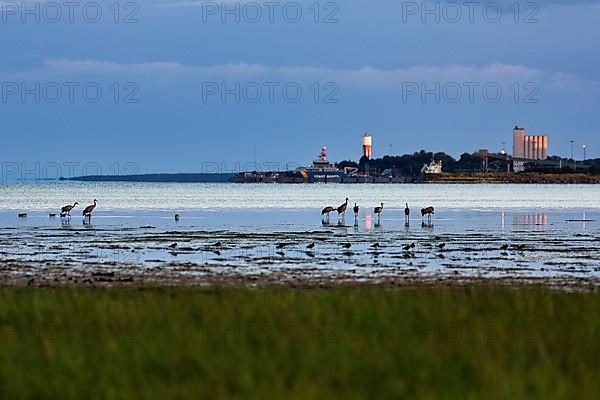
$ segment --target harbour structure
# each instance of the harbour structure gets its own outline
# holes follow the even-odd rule
[[[513,159],[538,160],[546,160],[548,157],[548,136],[544,135],[526,135],[525,130],[526,129],[515,126],[513,133]]]
[[[322,181],[327,182],[341,182],[342,178],[347,176],[346,172],[340,170],[327,159],[327,147],[323,146],[316,160],[314,160],[311,166],[298,168],[297,171],[302,177],[312,182],[318,182]]]
[[[443,165],[441,160],[437,161],[436,160],[432,160],[429,164],[424,164],[421,170],[421,173],[428,175],[435,175],[442,174],[443,172]]]
[[[245,172],[239,174],[231,177],[228,181],[236,183],[358,183],[357,174],[359,168],[347,167],[341,170],[327,159],[327,147],[323,146],[317,157],[310,166],[301,167],[288,171]]]

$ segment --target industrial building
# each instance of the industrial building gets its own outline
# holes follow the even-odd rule
[[[513,133],[513,158],[516,159],[539,160],[546,160],[548,157],[548,136],[544,135],[525,135],[525,129],[515,126]]]

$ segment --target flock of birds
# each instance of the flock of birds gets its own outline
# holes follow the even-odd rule
[[[344,219],[347,208],[348,208],[349,198],[346,198],[344,203],[336,208],[328,206],[323,209],[321,213],[323,223],[329,223],[330,213],[336,211],[338,212],[338,218]],[[421,209],[422,220],[426,215],[430,224],[431,222],[432,215],[436,213],[434,207],[431,206]],[[383,212],[384,207],[384,203],[382,203],[373,209],[373,213],[378,216],[377,224],[380,224],[381,213]],[[405,220],[405,224],[407,227],[410,223],[410,218],[411,210],[409,206],[407,202],[404,210]],[[353,211],[355,216],[354,225],[358,226],[358,217],[360,209],[356,202],[354,204]]]
[[[60,217],[63,218],[71,218],[71,211],[76,208],[79,203],[75,202],[72,204],[66,205],[61,208]],[[97,200],[95,199],[92,204],[88,206],[84,209],[82,214],[84,218],[91,219],[92,212],[94,211],[97,205]],[[27,218],[28,214],[26,213],[21,213],[17,215],[20,218]],[[52,218],[56,217],[56,213],[50,212],[48,217]]]
[[[349,202],[349,198],[346,198],[344,203],[336,208],[329,206],[325,207],[321,213],[323,223],[329,223],[330,212],[337,211],[339,218],[345,219],[345,214],[347,210]],[[61,208],[60,217],[63,218],[71,218],[71,211],[79,205],[78,201],[71,204],[66,205]],[[97,208],[97,200],[94,199],[93,203],[85,208],[82,213],[83,217],[91,220],[92,212]],[[421,211],[422,218],[427,217],[430,224],[432,216],[435,212],[434,207],[430,206],[431,207],[422,208]],[[376,214],[378,219],[377,224],[380,223],[381,214],[384,208],[384,203],[383,202],[378,206],[373,208],[373,213]],[[407,202],[404,211],[406,227],[410,224],[410,218],[411,210]],[[358,226],[358,217],[360,209],[356,202],[354,204],[353,210],[355,218],[354,225]],[[26,213],[21,213],[17,215],[20,218],[27,218],[28,214]],[[179,221],[181,217],[178,213],[174,215],[175,221]],[[49,212],[49,217],[56,217],[56,213]]]

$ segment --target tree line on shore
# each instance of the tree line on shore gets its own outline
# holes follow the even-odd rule
[[[380,174],[384,171],[389,170],[396,176],[419,176],[424,165],[429,163],[433,160],[442,162],[444,172],[464,173],[473,172],[480,172],[484,170],[483,159],[479,153],[463,153],[458,160],[445,152],[430,152],[421,150],[412,154],[407,154],[400,156],[391,156],[387,155],[382,158],[370,159],[364,156],[357,162],[351,160],[341,161],[335,165],[341,169],[348,167],[357,168],[364,173],[368,170],[371,174]],[[557,165],[531,165],[527,171],[547,173],[571,173],[575,172],[573,160],[556,156],[552,156],[547,159]],[[504,155],[490,154],[487,167],[487,172],[503,172],[507,170],[507,160]],[[600,174],[600,158],[583,161],[577,161],[577,172],[586,172],[594,174]],[[562,160],[562,167],[557,166]]]

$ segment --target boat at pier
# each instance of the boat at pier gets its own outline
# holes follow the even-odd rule
[[[322,147],[317,159],[313,161],[312,166],[298,168],[295,172],[299,173],[304,178],[312,182],[341,182],[343,178],[347,177],[347,173],[334,166],[327,158],[327,147]]]

